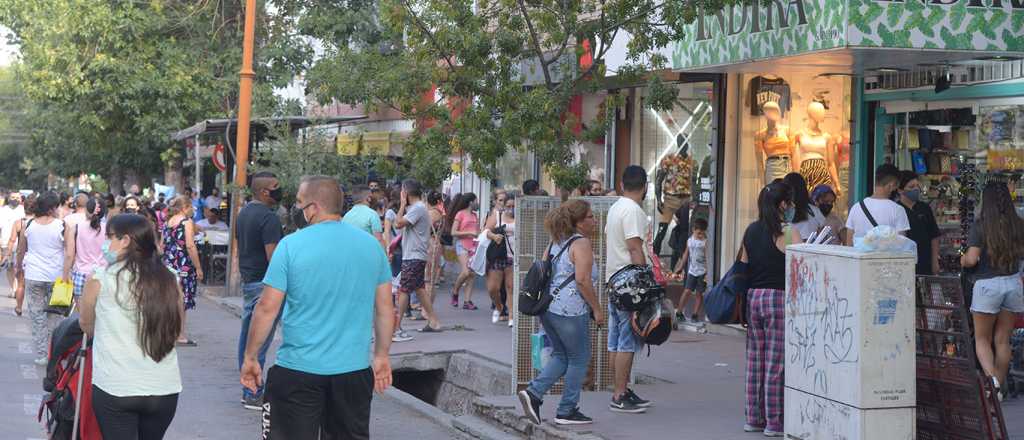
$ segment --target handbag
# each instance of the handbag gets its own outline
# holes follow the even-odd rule
[[[492,263],[498,261],[504,261],[508,259],[509,249],[508,249],[506,229],[504,225],[501,226],[490,231],[494,234],[502,236],[504,238],[500,243],[493,241],[491,241],[486,250],[486,258],[488,263]]]
[[[57,279],[54,284],[49,301],[49,306],[56,307],[68,307],[71,305],[73,294],[73,285],[69,282],[62,279]]]
[[[709,321],[716,324],[721,324],[745,321],[745,308],[747,293],[749,289],[748,264],[741,261],[739,257],[742,252],[742,248],[734,263],[720,281],[706,295],[704,301],[704,307]]]

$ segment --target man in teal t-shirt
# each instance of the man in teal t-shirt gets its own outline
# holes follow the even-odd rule
[[[391,369],[388,356],[395,317],[391,296],[391,271],[383,248],[369,235],[341,221],[340,213],[343,197],[336,179],[318,176],[303,179],[298,192],[296,207],[311,225],[282,239],[275,250],[263,282],[266,286],[254,313],[241,372],[241,382],[255,392],[261,376],[257,355],[283,303],[282,340],[275,364],[268,372],[264,408],[269,413],[270,439],[316,439],[321,429],[327,438],[369,438],[370,403],[374,389],[381,392],[391,384]],[[376,337],[371,355],[371,336]]]
[[[371,206],[373,202],[371,190],[367,185],[358,185],[353,188],[352,195],[354,206],[344,216],[342,221],[368,233],[378,240],[383,248],[385,244],[383,237],[383,228],[380,216]]]

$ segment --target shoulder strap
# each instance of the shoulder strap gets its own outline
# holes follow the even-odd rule
[[[862,199],[859,203],[859,204],[863,212],[868,220],[872,225],[873,227],[877,227],[878,225],[877,221],[874,218],[868,209],[866,205]]]
[[[565,245],[551,261],[553,262],[558,260],[565,251],[570,248],[572,243],[583,236],[575,235],[569,239]],[[560,291],[571,283],[575,281],[575,271],[570,276],[565,279],[552,293],[553,296],[556,296]]]
[[[565,251],[570,247],[573,242],[582,237],[578,235],[574,235],[576,236],[571,237],[558,253],[558,254],[553,257],[555,258],[548,260],[553,262],[558,260]],[[549,247],[549,256],[550,254],[550,245]]]

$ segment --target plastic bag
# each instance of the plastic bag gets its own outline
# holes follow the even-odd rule
[[[854,247],[859,251],[870,252],[902,252],[917,254],[917,247],[915,242],[901,234],[891,227],[886,225],[881,225],[871,229],[864,237],[855,239]]]
[[[57,279],[54,283],[49,302],[49,306],[58,307],[69,307],[71,304],[73,293],[73,285],[69,282],[62,279]]]

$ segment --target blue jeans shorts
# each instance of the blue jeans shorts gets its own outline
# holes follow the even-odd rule
[[[980,313],[997,314],[1004,309],[1014,313],[1024,313],[1024,287],[1020,274],[1010,275],[978,280],[974,283],[971,311]]]
[[[639,339],[633,331],[630,321],[631,312],[623,311],[610,304],[608,305],[608,352],[625,352],[634,353],[639,351],[643,347]]]

